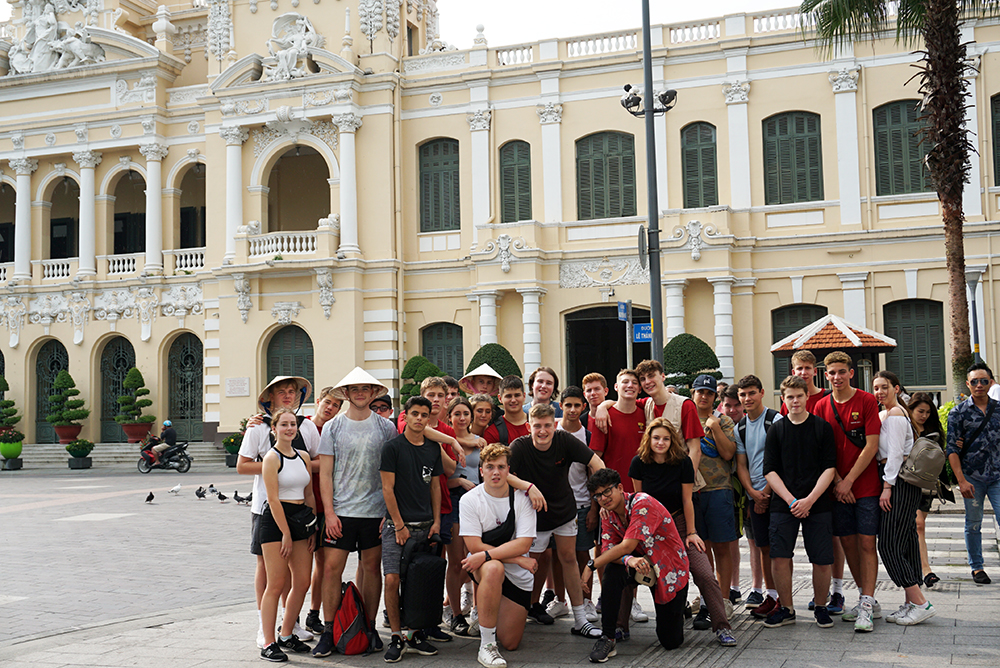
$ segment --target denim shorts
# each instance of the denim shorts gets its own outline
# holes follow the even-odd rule
[[[737,540],[738,536],[736,529],[732,489],[720,489],[709,491],[701,491],[694,495],[694,505],[702,511],[696,514],[696,528],[701,539],[715,543],[723,543]]]
[[[835,536],[849,536],[859,534],[869,536],[874,536],[878,534],[881,511],[879,505],[879,496],[859,498],[853,505],[835,501],[833,513],[833,532]]]
[[[578,509],[577,516],[577,523],[576,552],[589,552],[595,545],[598,538],[600,525],[600,520],[598,517],[598,524],[592,531],[588,531],[586,527],[586,518],[591,506],[587,505]]]

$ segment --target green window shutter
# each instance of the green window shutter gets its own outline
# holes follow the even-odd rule
[[[279,330],[274,335],[268,345],[267,355],[268,377],[272,378],[281,375],[302,376],[315,386],[314,379],[314,355],[312,342],[307,333],[300,327],[296,325],[288,325]]]
[[[886,368],[896,372],[904,386],[940,386],[946,384],[946,368],[943,303],[931,300],[914,299],[894,302],[884,305],[883,310],[886,335],[896,339],[897,348],[886,355]]]
[[[452,139],[443,138],[426,142],[419,150],[420,207],[420,232],[428,232],[455,230],[460,229],[459,141]]]
[[[600,133],[577,140],[577,179],[578,219],[583,220],[636,215],[636,187],[634,137],[621,133]]]
[[[993,145],[994,179],[994,185],[1000,185],[1000,93],[991,98],[992,141]]]
[[[823,200],[823,181],[820,116],[806,112],[789,112],[763,120],[765,191],[765,204],[778,204]]]
[[[684,208],[713,206],[718,204],[716,153],[716,134],[715,127],[707,123],[700,122],[693,124],[682,130],[682,151],[684,198]]]
[[[501,222],[515,222],[531,219],[530,147],[527,142],[519,141],[512,141],[503,146],[500,153],[501,167]]]
[[[463,345],[463,332],[462,327],[451,323],[437,323],[425,328],[422,332],[422,350],[423,356],[436,365],[444,372],[457,378],[462,377],[464,368]]]
[[[819,305],[803,304],[796,304],[773,310],[771,315],[772,323],[772,343],[779,341],[809,324],[827,315],[827,308]],[[790,374],[790,357],[775,357],[773,361],[774,365],[774,388],[778,389],[782,380]]]
[[[919,102],[915,100],[900,100],[883,105],[873,110],[873,124],[875,136],[876,195],[892,195],[925,192],[931,189],[929,174],[923,164],[926,153],[920,134],[922,123],[920,119]]]

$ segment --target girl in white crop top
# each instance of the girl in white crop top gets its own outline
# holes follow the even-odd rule
[[[293,636],[293,630],[310,583],[310,570],[315,534],[304,535],[296,523],[290,524],[287,516],[301,512],[304,503],[315,511],[315,500],[311,482],[309,453],[293,449],[292,442],[298,432],[296,414],[285,407],[272,412],[272,428],[276,443],[264,457],[262,463],[262,476],[267,494],[267,503],[260,524],[260,538],[267,578],[267,585],[261,601],[261,612],[266,651],[277,640],[275,630],[279,598],[291,571],[291,589],[287,597],[284,617],[281,628],[281,646],[298,652],[310,649]]]

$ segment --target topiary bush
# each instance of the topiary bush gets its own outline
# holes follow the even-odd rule
[[[722,373],[718,371],[719,365],[718,358],[710,346],[698,337],[688,333],[682,333],[672,338],[664,348],[664,368],[667,384],[672,384],[676,386],[678,393],[690,397],[690,386],[698,375],[705,373],[712,376],[718,380],[722,378]]]
[[[521,369],[509,351],[501,345],[496,343],[489,343],[482,346],[473,356],[466,368],[466,374],[483,364],[487,364],[502,377],[510,375],[522,377]]]
[[[423,380],[429,377],[440,377],[446,375],[440,368],[423,356],[415,356],[409,360],[405,366],[403,375],[404,379],[411,381],[403,385],[400,391],[400,403],[403,404],[412,396],[419,396],[420,392],[420,386]]]
[[[157,419],[154,415],[142,415],[142,409],[152,405],[152,400],[141,398],[150,394],[150,390],[144,386],[144,379],[138,368],[134,367],[129,370],[123,383],[123,387],[129,393],[118,397],[119,409],[119,414],[114,417],[119,424],[152,423]]]
[[[0,401],[0,431],[11,429],[21,420],[22,416],[18,415],[18,411],[13,400],[5,398]],[[9,389],[8,383],[2,375],[0,375],[0,394],[6,393]]]
[[[75,383],[68,371],[62,369],[57,376],[53,384],[53,392],[49,398],[52,412],[45,419],[56,427],[79,425],[78,420],[86,419],[90,414],[90,410],[83,408],[85,400],[71,398],[79,395],[81,391],[76,388]]]

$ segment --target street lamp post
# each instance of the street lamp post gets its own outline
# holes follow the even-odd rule
[[[632,115],[645,117],[647,173],[648,241],[648,254],[650,278],[650,305],[652,325],[652,354],[654,359],[663,364],[663,324],[660,267],[660,237],[656,175],[654,116],[665,113],[676,104],[676,90],[664,90],[652,97],[655,101],[649,102],[653,88],[649,0],[642,0],[644,90],[637,90],[627,83],[624,88],[625,92],[621,99],[622,106]],[[644,91],[647,96],[647,104],[643,107],[642,98]]]
[[[971,269],[967,268],[965,273],[967,285],[970,292],[971,306],[971,318],[974,360],[977,363],[981,362],[980,346],[978,324],[978,318],[976,297],[977,287],[982,274],[982,269],[975,268]]]

